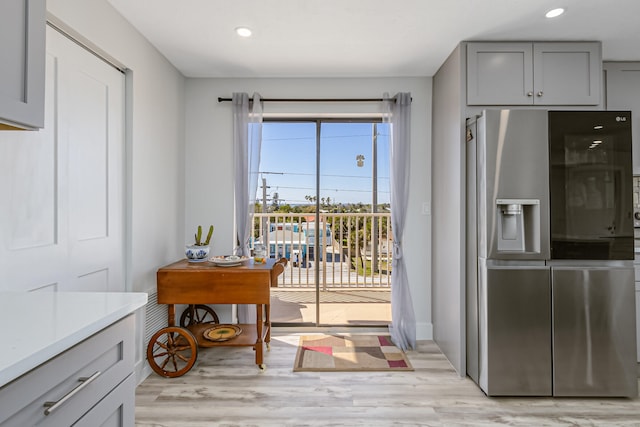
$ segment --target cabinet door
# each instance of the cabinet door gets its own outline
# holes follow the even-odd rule
[[[467,105],[531,105],[533,101],[533,76],[532,51],[533,47],[531,43],[468,43],[467,48]]]
[[[3,0],[0,4],[0,38],[3,42],[0,46],[0,129],[7,128],[3,124],[27,128],[42,128],[44,124],[44,92],[45,70],[45,37],[46,15],[45,0]]]
[[[72,426],[75,427],[92,427],[96,426],[105,427],[122,427],[133,426],[135,422],[135,376],[132,374],[110,393]]]
[[[600,44],[596,42],[579,43],[573,42],[571,43],[535,43],[533,47],[534,103],[541,105],[598,105],[600,101],[602,70],[601,63]]]
[[[27,426],[53,427],[70,425],[87,412],[114,389],[133,372],[135,355],[134,334],[135,320],[133,316],[128,316],[81,342],[8,384],[0,388],[0,427]],[[44,414],[45,402],[63,402],[55,407],[50,407],[51,413]],[[121,394],[116,398],[125,403],[127,394]],[[128,401],[133,405],[133,393],[129,393]]]
[[[631,110],[632,114],[632,135],[633,147],[632,151],[633,161],[633,175],[640,175],[640,62],[630,62],[628,63],[605,63],[604,65],[606,80],[606,108],[609,110]]]

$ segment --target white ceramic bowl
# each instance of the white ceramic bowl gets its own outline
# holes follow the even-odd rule
[[[188,260],[203,260],[208,258],[210,247],[208,246],[186,245],[185,250],[185,254]]]

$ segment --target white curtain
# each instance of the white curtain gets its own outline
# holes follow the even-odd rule
[[[416,322],[403,253],[403,239],[409,192],[410,136],[411,93],[398,93],[392,99],[385,93],[383,102],[384,107],[383,121],[388,124],[390,135],[389,141],[391,210],[391,218],[393,237],[393,257],[391,281],[392,285],[391,299],[392,321],[389,328],[393,343],[403,350],[416,349]]]
[[[232,100],[233,106],[235,179],[234,183],[235,215],[236,230],[237,230],[235,254],[249,256],[252,231],[251,219],[254,212],[256,192],[257,190],[260,159],[262,128],[262,102],[259,94],[254,93],[251,100],[247,93],[233,93]],[[238,319],[241,324],[249,321],[249,306],[241,304],[238,308]]]

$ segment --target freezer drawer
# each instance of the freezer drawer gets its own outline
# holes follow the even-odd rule
[[[567,267],[552,267],[553,316],[553,345],[554,361],[553,380],[555,396],[637,396],[634,272],[633,268]]]
[[[480,386],[488,396],[550,396],[552,391],[551,308],[550,274],[548,267],[491,267],[486,270],[486,281],[481,280],[480,289],[480,325],[479,329],[480,341]]]

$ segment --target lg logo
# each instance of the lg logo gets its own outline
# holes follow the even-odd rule
[[[616,119],[617,122],[626,122],[627,120],[627,118],[622,116],[617,116]]]

